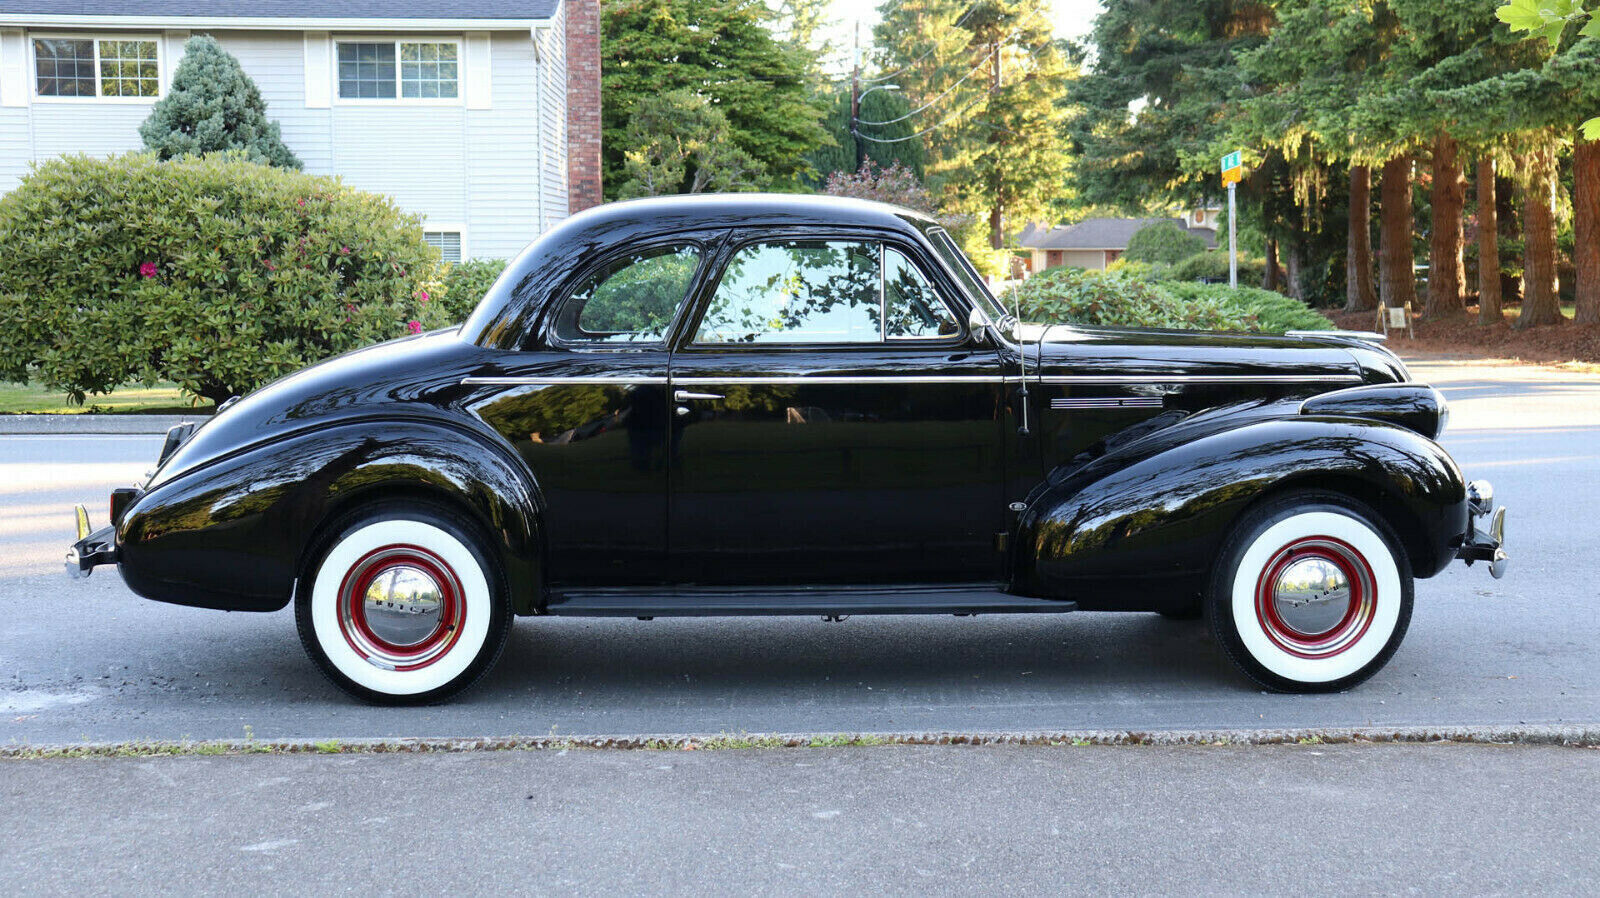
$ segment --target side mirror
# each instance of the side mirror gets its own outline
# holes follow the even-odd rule
[[[981,345],[988,343],[990,322],[984,311],[975,305],[970,311],[967,325],[970,333],[975,342]]]

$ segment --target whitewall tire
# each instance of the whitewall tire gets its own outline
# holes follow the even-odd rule
[[[336,522],[315,551],[296,592],[296,619],[302,642],[315,663],[336,685],[364,701],[387,704],[419,704],[442,700],[470,686],[492,666],[506,643],[511,617],[503,576],[475,526],[453,514],[423,504],[395,503],[362,509]]]
[[[1224,545],[1211,581],[1205,609],[1219,643],[1236,666],[1260,685],[1276,691],[1325,692],[1348,688],[1369,678],[1387,663],[1405,636],[1414,598],[1410,564],[1393,529],[1366,506],[1341,495],[1309,493],[1285,494],[1245,514]]]

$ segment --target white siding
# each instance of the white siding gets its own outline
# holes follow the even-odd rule
[[[524,30],[490,34],[490,109],[469,109],[462,104],[341,104],[336,96],[328,107],[307,108],[306,53],[323,45],[323,38],[298,31],[211,31],[260,87],[270,117],[280,123],[283,138],[311,173],[340,175],[350,186],[391,195],[401,207],[422,217],[432,230],[463,228],[466,253],[473,257],[510,257],[566,215],[566,104],[563,26],[559,19],[538,32],[543,47],[536,63],[533,36]],[[31,163],[67,153],[114,154],[142,148],[137,128],[149,114],[150,104],[31,102],[28,106],[0,108],[0,192],[12,189]]]

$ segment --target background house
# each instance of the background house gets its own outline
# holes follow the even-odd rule
[[[1060,226],[1028,225],[1019,236],[1018,245],[1029,252],[1029,272],[1037,272],[1062,265],[1094,270],[1103,269],[1122,254],[1133,234],[1145,227],[1163,221],[1173,221],[1205,240],[1208,249],[1216,248],[1216,230],[1220,209],[1193,209],[1180,218],[1090,218],[1072,225]]]
[[[186,40],[194,33],[211,34],[233,55],[260,87],[271,118],[281,123],[283,139],[313,173],[337,174],[354,187],[392,195],[402,207],[423,217],[425,233],[447,259],[510,256],[568,213],[600,202],[599,0],[344,0],[71,0],[0,0],[0,193],[13,188],[32,163],[70,153],[105,155],[143,148],[137,129],[167,89]]]

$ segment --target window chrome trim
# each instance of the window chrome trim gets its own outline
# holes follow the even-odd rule
[[[799,375],[775,376],[730,374],[723,376],[687,376],[669,378],[672,383],[688,385],[741,384],[772,385],[837,385],[894,383],[909,384],[997,384],[1018,382],[1021,378],[1004,375]],[[1242,384],[1359,383],[1360,375],[1176,375],[1154,376],[1100,375],[1048,375],[1036,381],[1048,385],[1100,384],[1119,385],[1204,384]],[[668,384],[667,376],[542,376],[465,377],[458,383],[468,386],[554,385],[639,385]],[[1109,401],[1132,402],[1136,399],[1110,399]]]
[[[459,381],[459,385],[470,386],[570,385],[664,385],[668,383],[668,378],[664,376],[530,376],[482,377],[468,376]]]

